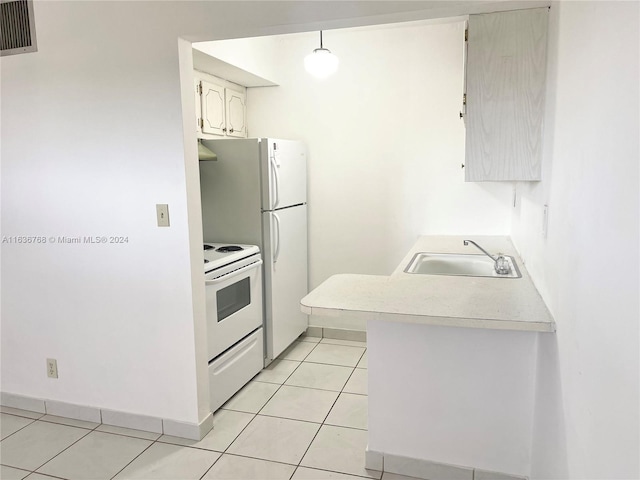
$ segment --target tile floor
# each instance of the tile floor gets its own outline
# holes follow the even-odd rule
[[[71,480],[80,479],[210,480],[214,479],[263,480],[355,480],[364,478],[399,480],[410,478],[364,469],[364,452],[367,442],[367,356],[365,343],[312,337],[302,337],[215,413],[213,430],[200,441],[196,441],[1,407],[0,478],[4,480],[20,479],[43,480],[58,478]]]

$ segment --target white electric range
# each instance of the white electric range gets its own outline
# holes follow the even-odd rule
[[[263,306],[262,289],[262,261],[259,248],[254,245],[235,245],[211,243],[204,243],[204,260],[209,370],[210,390],[210,406],[212,411],[216,410],[263,368],[264,362]]]
[[[234,245],[219,243],[204,243],[204,269],[205,273],[229,265],[246,258],[260,254],[259,247],[254,245]]]

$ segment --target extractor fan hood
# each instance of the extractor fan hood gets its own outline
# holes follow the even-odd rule
[[[200,161],[216,161],[217,159],[217,155],[207,147],[199,140],[198,141],[198,156]]]

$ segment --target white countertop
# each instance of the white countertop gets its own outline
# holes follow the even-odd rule
[[[325,316],[338,316],[361,320],[375,319],[388,321],[462,327],[547,332],[555,332],[555,323],[524,266],[509,237],[485,236],[424,236],[419,239],[391,276],[348,274],[333,275],[301,300],[301,309],[305,314]],[[462,245],[465,238],[476,241],[490,253],[500,252],[514,257],[521,274],[522,278],[491,278],[455,276],[407,274],[403,271],[416,252],[443,253],[480,253],[474,247]]]

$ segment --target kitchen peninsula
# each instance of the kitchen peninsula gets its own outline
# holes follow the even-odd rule
[[[555,323],[508,237],[482,236],[421,236],[391,276],[355,275],[337,275],[330,278],[301,300],[301,306],[304,313],[367,320],[367,334],[369,370],[369,440],[367,454],[367,468],[423,478],[445,478],[468,479],[490,478],[493,471],[519,478],[530,474],[538,335],[555,332]],[[522,278],[490,278],[405,273],[405,269],[417,252],[464,254],[479,253],[463,243],[466,238],[476,241],[492,254],[499,252],[514,256]]]

